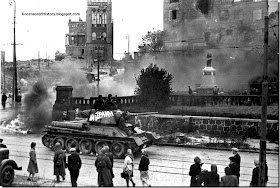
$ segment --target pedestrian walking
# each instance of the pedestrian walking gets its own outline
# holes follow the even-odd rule
[[[143,186],[146,186],[144,185],[151,187],[151,185],[149,183],[149,165],[150,163],[147,152],[145,149],[140,150],[142,151],[142,155],[140,161],[138,170],[140,171],[140,179],[142,182]]]
[[[4,110],[5,108],[7,97],[4,92],[2,95],[2,99],[1,97],[2,100],[2,104]]]
[[[191,94],[192,96],[193,92],[190,86],[188,86],[189,91],[188,92],[190,96]]]
[[[104,147],[106,151],[106,156],[108,156],[112,164],[112,166],[110,170],[112,178],[114,178],[113,168],[114,158],[113,154],[110,152],[109,148],[110,147],[106,145],[105,147],[104,145]]]
[[[236,164],[240,165],[238,166],[240,167],[241,162],[241,158],[238,152],[239,150],[236,148],[232,148],[232,152],[234,156],[233,155]]]
[[[231,170],[232,174],[232,175],[236,175],[238,180],[238,184],[239,183],[240,171],[240,167],[236,162],[234,157],[229,157],[230,162],[229,166]]]
[[[7,146],[1,142],[3,142],[3,139],[0,139],[0,148],[7,148]]]
[[[33,142],[31,144],[31,149],[29,153],[29,156],[30,158],[27,170],[29,173],[29,177],[26,179],[29,181],[35,181],[34,178],[35,173],[38,173],[38,167],[36,157],[36,152],[35,150],[36,144],[37,143]]]
[[[209,187],[218,187],[220,184],[220,178],[218,173],[217,172],[217,165],[213,164],[211,164],[211,171],[209,172],[207,172],[206,177],[204,182],[204,186]]]
[[[221,177],[221,181],[220,186],[223,187],[234,187],[239,186],[237,177],[234,174],[233,176],[230,168],[231,167],[225,167],[225,176]]]
[[[57,182],[60,182],[60,176],[62,176],[62,179],[65,180],[65,175],[66,175],[65,171],[66,163],[66,156],[64,151],[63,151],[59,142],[58,141],[55,145],[55,149],[54,158],[53,163],[54,161],[54,175],[56,175],[56,178]]]
[[[72,187],[77,187],[77,181],[79,176],[79,172],[82,165],[82,163],[79,155],[77,151],[76,152],[75,144],[72,144],[70,150],[71,153],[69,157],[68,155],[68,160],[67,167],[70,173],[70,175],[71,183]]]
[[[128,188],[129,186],[129,182],[130,180],[134,188],[135,186],[135,184],[132,178],[133,176],[133,171],[134,165],[133,160],[134,162],[134,157],[132,153],[132,151],[133,150],[129,149],[127,150],[127,154],[125,158],[124,163],[123,171],[126,175],[125,177],[127,185]]]
[[[252,178],[250,184],[251,187],[260,187],[258,180],[259,178],[259,160],[254,160],[254,163],[255,167],[252,172]],[[265,187],[268,180],[268,173],[267,175],[268,168],[266,163],[265,168]]]
[[[192,187],[201,186],[201,182],[199,181],[197,181],[197,179],[199,175],[201,172],[201,165],[202,167],[203,163],[201,163],[201,161],[199,157],[195,157],[194,160],[195,163],[190,166],[190,168],[189,175],[191,176],[191,180],[190,185]]]
[[[103,147],[101,150],[101,152],[96,159],[95,163],[96,169],[98,173],[98,186],[101,187],[113,187],[113,185],[111,173],[110,169],[112,168],[112,164],[108,156],[106,156],[106,149]]]

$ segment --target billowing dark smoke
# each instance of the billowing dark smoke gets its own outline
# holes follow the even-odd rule
[[[25,110],[25,125],[32,130],[33,133],[41,133],[42,129],[43,129],[44,125],[49,124],[51,121],[51,113],[52,105],[46,84],[42,81],[37,81],[30,90],[25,96],[23,101]]]

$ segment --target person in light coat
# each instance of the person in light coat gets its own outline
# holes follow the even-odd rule
[[[124,165],[123,170],[127,175],[125,179],[126,179],[127,186],[129,187],[129,182],[130,180],[133,186],[134,188],[135,186],[135,184],[132,178],[133,177],[133,173],[134,163],[133,165],[134,157],[131,149],[128,149],[127,152],[127,154],[124,161]]]
[[[35,173],[38,173],[38,166],[36,158],[36,154],[35,150],[36,144],[37,143],[33,142],[31,144],[31,149],[29,153],[30,158],[27,170],[29,172],[29,176],[27,180],[31,181],[35,181],[34,178]],[[32,175],[32,179],[31,177]]]

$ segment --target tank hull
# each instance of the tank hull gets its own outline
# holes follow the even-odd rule
[[[152,145],[154,140],[149,133],[142,131],[129,136],[125,132],[121,130],[116,126],[108,125],[105,126],[101,124],[89,124],[85,119],[80,121],[66,121],[62,122],[54,121],[50,125],[45,127],[44,134],[42,138],[43,145],[49,148],[53,149],[54,144],[58,142],[60,143],[63,149],[70,150],[71,146],[75,145],[75,148],[83,154],[98,154],[103,146],[108,145],[115,158],[123,158],[128,148],[131,149],[135,153],[143,148],[148,147]]]

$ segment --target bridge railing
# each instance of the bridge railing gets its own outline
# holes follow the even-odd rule
[[[260,106],[262,99],[261,95],[191,95],[170,95],[168,105],[177,106],[197,106],[220,105],[232,105],[245,106],[243,105],[252,106]],[[75,107],[89,108],[93,108],[95,101],[98,97],[92,97],[87,99],[80,97],[71,97],[68,105]],[[129,106],[133,105],[137,105],[139,102],[137,96],[123,96],[117,98],[117,103],[119,107]],[[268,105],[275,105],[279,104],[279,95],[268,95]],[[59,106],[60,104],[55,103]]]

